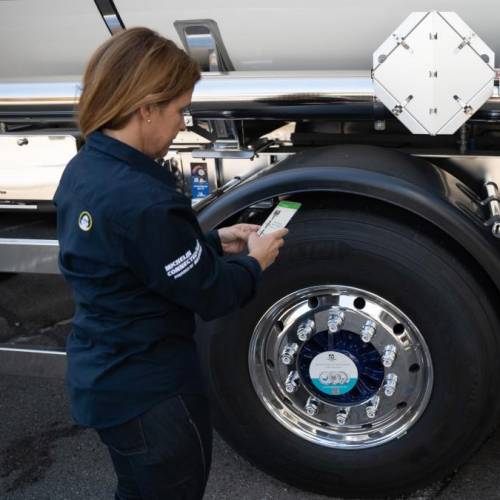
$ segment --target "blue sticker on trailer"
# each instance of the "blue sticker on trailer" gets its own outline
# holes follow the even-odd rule
[[[207,168],[207,164],[202,162],[198,163],[191,163],[191,191],[192,199],[198,199],[206,197],[209,193],[209,188]]]

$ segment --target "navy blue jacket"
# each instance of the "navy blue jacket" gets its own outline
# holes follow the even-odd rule
[[[177,192],[174,179],[170,172],[136,149],[99,132],[94,132],[65,170],[54,198],[57,209],[60,270],[73,289],[76,308],[72,331],[67,340],[68,368],[67,377],[73,416],[79,424],[99,428],[116,425],[137,416],[165,398],[177,393],[198,393],[204,391],[194,343],[195,313],[207,320],[222,316],[239,307],[252,297],[261,270],[257,261],[249,256],[222,257],[222,249],[217,233],[203,234],[187,197]]]

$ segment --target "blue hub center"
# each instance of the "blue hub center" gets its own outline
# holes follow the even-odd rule
[[[327,331],[319,332],[308,341],[304,343],[298,354],[298,369],[303,382],[311,393],[315,394],[320,398],[337,405],[352,405],[361,403],[371,398],[381,387],[384,377],[384,368],[381,361],[381,356],[371,343],[364,343],[359,335],[346,330],[342,330],[331,335]],[[322,390],[317,381],[311,379],[310,370],[311,364],[317,356],[324,352],[340,353],[350,359],[357,369],[357,381],[352,388],[344,384],[348,392],[341,390],[339,394],[331,394],[332,391]],[[339,374],[331,372],[332,381]]]

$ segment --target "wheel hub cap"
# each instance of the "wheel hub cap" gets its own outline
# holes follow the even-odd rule
[[[365,290],[346,286],[325,285],[306,288],[283,297],[268,309],[255,328],[249,348],[249,367],[252,383],[261,402],[276,420],[291,432],[307,440],[332,448],[365,448],[380,445],[404,435],[423,413],[429,400],[433,382],[433,372],[430,352],[424,339],[409,317],[387,300]]]
[[[298,361],[299,373],[304,384],[309,390],[320,398],[333,403],[351,405],[365,401],[374,395],[381,387],[384,376],[384,368],[381,362],[381,356],[371,343],[362,342],[359,335],[345,330],[332,334],[325,331],[319,332],[304,344],[298,355]]]

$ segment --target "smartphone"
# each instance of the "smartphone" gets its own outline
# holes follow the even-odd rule
[[[301,203],[285,200],[283,200],[277,205],[261,226],[257,233],[259,236],[268,234],[282,228],[286,227],[289,222],[301,206]]]

